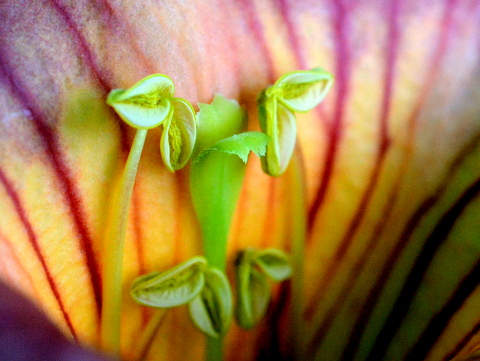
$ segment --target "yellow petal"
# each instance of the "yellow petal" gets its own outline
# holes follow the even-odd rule
[[[478,5],[467,1],[400,2],[259,1],[245,2],[170,2],[166,4],[135,1],[118,3],[4,2],[0,5],[0,202],[1,277],[25,290],[67,334],[72,328],[83,343],[97,344],[101,258],[101,235],[110,187],[120,172],[133,136],[104,103],[110,89],[123,88],[154,72],[172,76],[178,95],[193,103],[210,102],[216,92],[246,104],[253,127],[257,129],[254,104],[257,93],[288,71],[319,66],[335,74],[336,84],[318,111],[298,116],[298,132],[305,168],[309,219],[304,300],[307,308],[304,323],[312,353],[335,360],[350,352],[364,359],[376,343],[390,309],[406,314],[388,323],[395,332],[386,342],[385,358],[403,359],[413,350],[428,349],[424,359],[437,360],[456,354],[466,356],[479,348],[480,337],[475,331],[480,320],[478,287],[472,284],[437,335],[429,325],[452,300],[468,275],[475,272],[478,259],[478,197],[474,194],[479,175],[478,156],[480,125]],[[172,175],[161,163],[158,152],[161,131],[153,130],[149,136],[138,174],[127,237],[124,270],[125,289],[140,274],[172,266],[202,251],[190,200],[185,170]],[[291,214],[285,201],[292,190],[287,177],[272,180],[263,175],[255,158],[249,165],[229,244],[229,255],[248,246],[290,248]],[[202,360],[203,339],[189,323],[185,310],[176,310],[166,315],[148,354],[164,360]],[[285,330],[277,322],[287,303],[284,289],[273,296],[275,312],[250,334],[234,329],[227,337],[227,360],[254,360],[266,336],[274,338]],[[152,314],[129,299],[125,291],[122,332],[124,358],[136,354],[136,339]],[[451,209],[460,210],[439,240],[438,247],[413,273],[429,237]],[[414,296],[403,293],[408,307],[393,308],[406,284]],[[282,353],[289,344],[279,336],[280,347]],[[424,331],[434,342],[423,342]]]

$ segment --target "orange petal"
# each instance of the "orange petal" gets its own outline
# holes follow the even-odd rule
[[[193,103],[210,101],[215,93],[239,100],[248,107],[252,128],[256,128],[255,96],[287,71],[319,66],[336,74],[335,88],[318,110],[298,117],[298,132],[304,156],[309,215],[305,286],[307,347],[321,358],[338,359],[355,355],[364,360],[372,350],[391,359],[402,359],[411,353],[434,361],[455,354],[466,355],[479,348],[479,289],[465,280],[477,271],[478,207],[478,152],[480,125],[478,3],[465,1],[401,2],[284,1],[192,2],[147,3],[142,1],[79,3],[58,0],[42,3],[28,1],[0,4],[0,204],[0,275],[32,296],[66,333],[73,333],[83,342],[96,345],[100,302],[101,233],[111,185],[125,161],[132,135],[105,104],[105,97],[112,88],[125,88],[153,72],[172,76],[178,95]],[[160,129],[149,133],[136,184],[125,250],[125,294],[122,333],[125,357],[135,354],[135,341],[151,314],[128,299],[128,285],[138,274],[168,268],[202,250],[188,192],[187,170],[172,175],[163,167],[158,150]],[[285,201],[292,190],[287,178],[271,179],[262,174],[256,159],[249,166],[229,245],[230,255],[247,246],[290,248],[289,208]],[[169,312],[158,331],[149,353],[165,360],[202,359],[203,339],[190,325],[184,309]],[[288,343],[275,327],[278,317],[250,333],[234,330],[226,341],[228,360],[251,360],[268,344],[260,333],[284,340],[278,352],[288,349]],[[281,289],[275,302],[281,315],[286,289]],[[436,226],[452,222],[442,235],[435,234]],[[432,326],[441,312],[441,334]],[[402,306],[394,306],[398,297],[405,300]],[[387,316],[392,309],[403,317]]]

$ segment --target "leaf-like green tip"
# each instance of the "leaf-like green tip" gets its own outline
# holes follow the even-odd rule
[[[229,99],[217,94],[211,104],[198,103],[200,110],[197,116],[198,129],[197,130],[197,141],[193,156],[193,160],[202,152],[210,148],[216,143],[221,140],[230,137],[235,134],[238,134],[244,131],[246,126],[246,111],[234,100]]]
[[[219,337],[225,334],[228,330],[230,326],[233,312],[233,307],[232,294],[229,283],[224,273],[215,268],[210,268],[205,273],[205,285],[200,294],[189,303],[189,313],[192,320],[198,329],[205,334],[212,337]]]
[[[290,256],[284,252],[278,249],[270,248],[269,249],[261,250],[256,253],[253,257],[253,262],[268,276],[273,280],[278,282],[283,281],[291,277],[293,272]]]
[[[236,155],[241,158],[244,163],[247,162],[250,151],[252,151],[258,156],[264,156],[266,152],[266,147],[269,141],[269,136],[263,133],[254,131],[237,134],[221,140],[216,143],[210,148],[199,154],[195,160],[195,163],[199,161],[211,151],[218,151],[230,154]]]
[[[283,174],[287,167],[293,154],[296,140],[296,121],[294,112],[305,112],[312,109],[322,101],[333,84],[333,75],[319,68],[306,71],[296,71],[285,74],[273,85],[264,90],[257,99],[259,111],[260,126],[265,133],[270,136],[271,141],[267,147],[266,156],[262,158],[262,169],[271,176],[279,176]]]
[[[288,73],[281,77],[267,93],[277,97],[280,102],[293,111],[298,112],[306,112],[314,108],[323,100],[333,84],[333,75],[325,70],[319,68],[315,68],[307,71],[296,71]]]
[[[160,74],[153,74],[141,80],[127,90],[117,89],[112,90],[107,99],[107,104],[113,107],[119,116],[127,123],[133,127],[139,129],[148,129],[153,128],[161,124],[170,114],[170,100],[174,91],[174,86],[172,80],[167,76]]]
[[[196,114],[193,108],[189,102],[180,98],[173,98],[171,102],[173,109],[173,113],[171,117],[167,117],[164,123],[164,128],[160,143],[160,148],[163,161],[167,168],[173,172],[184,167],[190,158],[195,145],[197,131],[196,120]]]
[[[188,303],[198,295],[204,287],[205,281],[204,272],[207,267],[207,262],[205,258],[200,256],[196,256],[162,273],[156,272],[140,276],[132,284],[130,293],[132,297],[137,303],[148,306],[162,308],[167,308],[179,306]]]

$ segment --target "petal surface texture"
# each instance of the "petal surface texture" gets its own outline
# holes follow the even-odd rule
[[[304,360],[448,360],[453,357],[467,357],[480,347],[480,2],[473,0],[300,0],[185,1],[108,0],[0,1],[0,279],[24,291],[64,333],[89,346],[98,347],[101,303],[102,233],[113,186],[120,176],[135,132],[105,102],[111,89],[126,89],[150,74],[167,74],[176,86],[174,96],[188,100],[198,112],[197,102],[210,103],[216,94],[239,101],[248,111],[251,131],[259,131],[255,97],[287,72],[321,67],[335,76],[332,88],[318,108],[296,115],[296,129],[302,156],[307,217],[303,288],[301,317]],[[163,164],[159,149],[162,127],[149,130],[135,186],[127,231],[124,266],[124,306],[122,316],[122,353],[126,361],[135,358],[138,337],[154,313],[128,297],[129,286],[138,275],[168,269],[203,251],[188,189],[188,168],[172,173]],[[263,174],[259,158],[251,156],[227,247],[231,266],[237,252],[248,247],[281,249],[290,253],[293,220],[291,169],[276,179]],[[272,300],[266,316],[255,329],[247,332],[233,325],[225,340],[225,360],[291,359],[288,313],[291,302],[288,282],[273,286]],[[147,355],[147,360],[202,360],[206,341],[190,322],[186,308],[170,309],[156,332]],[[232,281],[233,266],[227,272]]]

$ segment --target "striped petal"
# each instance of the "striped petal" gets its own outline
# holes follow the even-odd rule
[[[0,277],[21,289],[42,308],[63,332],[92,347],[98,344],[99,311],[101,306],[102,232],[111,189],[124,164],[133,134],[104,102],[110,89],[125,88],[152,73],[168,74],[175,84],[176,95],[193,103],[209,103],[216,93],[239,101],[247,107],[252,130],[257,130],[255,96],[287,72],[321,67],[335,75],[335,85],[318,109],[298,116],[297,132],[303,159],[308,220],[304,262],[305,268],[301,334],[303,359],[349,360],[412,359],[439,360],[467,357],[480,349],[479,227],[480,77],[480,4],[473,0],[389,1],[308,0],[180,2],[111,1],[23,0],[0,3]],[[124,272],[125,291],[138,275],[172,267],[201,252],[201,243],[188,192],[187,171],[172,173],[162,164],[158,150],[162,130],[150,130],[137,178],[127,233]],[[275,180],[262,173],[258,159],[251,159],[227,247],[232,260],[237,251],[249,247],[290,249],[293,230],[291,169]],[[226,360],[288,357],[288,288],[275,288],[267,317],[250,333],[233,328],[226,337]],[[181,308],[168,313],[153,339],[147,357],[162,360],[201,360],[204,341]],[[136,354],[136,340],[153,315],[125,296],[122,318],[122,350],[125,360]]]

